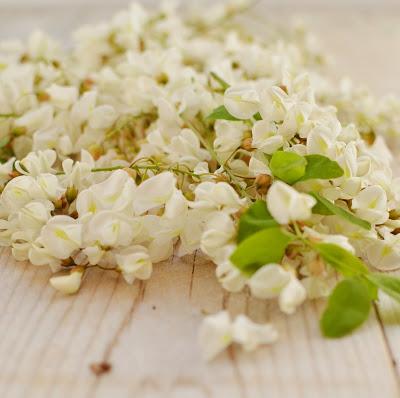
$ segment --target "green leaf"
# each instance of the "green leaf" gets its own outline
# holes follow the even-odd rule
[[[329,243],[320,243],[312,246],[320,255],[324,260],[334,268],[345,276],[353,276],[368,273],[368,269],[364,262],[354,255],[348,251],[337,245]]]
[[[258,111],[257,113],[253,115],[253,118],[257,121],[263,120],[262,119],[262,117],[260,113]]]
[[[373,301],[378,299],[378,289],[376,285],[368,279],[368,275],[370,274],[366,274],[361,278],[359,278],[361,282],[363,282],[367,288],[369,292],[370,299]]]
[[[231,86],[217,74],[214,72],[210,72],[210,74],[220,85],[225,91],[227,89]]]
[[[360,218],[356,216],[352,213],[342,208],[337,206],[328,200],[324,198],[318,194],[314,192],[310,192],[311,195],[317,200],[317,204],[313,208],[313,214],[332,215],[336,215],[344,219],[349,222],[359,226],[367,230],[371,230],[371,224],[367,221]]]
[[[337,162],[330,159],[322,155],[315,154],[313,155],[306,155],[305,158],[307,162],[305,173],[299,181],[303,181],[313,179],[332,179],[340,177],[344,174],[344,172]]]
[[[341,281],[335,288],[329,298],[327,306],[320,321],[320,326],[323,334],[327,337],[335,338],[344,336],[352,331],[363,323],[368,317],[371,306],[371,298],[367,286],[359,278],[352,278]]]
[[[213,110],[213,112],[209,115],[208,115],[206,119],[211,120],[218,120],[220,119],[225,120],[238,121],[241,119],[238,119],[231,115],[225,107],[226,106],[222,105]]]
[[[375,284],[378,287],[387,294],[389,295],[397,301],[400,302],[400,278],[384,274],[378,273],[373,273],[366,276],[368,280]]]
[[[238,238],[239,243],[250,236],[259,231],[264,229],[278,226],[278,224],[273,218],[269,212],[267,208],[266,202],[262,200],[258,200],[252,204],[246,212],[241,216],[239,221]]]
[[[307,162],[304,157],[293,152],[276,151],[273,155],[270,161],[270,168],[274,176],[278,177],[281,180],[289,184],[292,184],[297,181],[304,176],[306,169]]]
[[[287,246],[294,238],[294,237],[286,233],[279,227],[271,227],[273,228],[264,229],[252,235],[240,243],[230,258],[233,264],[242,272],[250,276],[258,269],[264,265],[271,263],[279,263],[284,255]]]

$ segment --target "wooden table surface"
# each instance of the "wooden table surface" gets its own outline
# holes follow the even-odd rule
[[[54,291],[48,284],[49,273],[47,269],[13,261],[7,249],[0,252],[0,397],[194,397],[306,398],[377,397],[400,397],[400,308],[385,300],[375,309],[366,325],[351,336],[338,340],[326,340],[321,337],[318,326],[318,318],[324,306],[324,302],[314,301],[303,305],[294,316],[287,317],[279,312],[275,303],[256,300],[245,294],[229,294],[221,289],[214,275],[214,266],[199,255],[180,259],[175,257],[166,263],[155,265],[152,279],[129,286],[117,277],[99,272],[91,272],[78,295],[66,297]],[[366,83],[379,93],[390,91],[400,93],[400,9],[392,5],[386,8],[319,7],[302,9],[297,1],[294,7],[265,8],[265,14],[286,16],[300,11],[338,61],[332,71],[335,76],[347,74],[360,83]],[[234,347],[210,363],[202,362],[197,344],[197,332],[204,312],[211,313],[227,308],[232,314],[245,313],[258,322],[271,321],[278,327],[281,339],[274,345],[263,348],[252,354],[246,354]],[[0,38],[24,34],[37,25],[61,36],[87,19],[92,20],[109,15],[110,5],[93,7],[93,12],[85,12],[82,8],[49,8],[39,6],[25,9],[11,2],[0,7]],[[89,364],[107,361],[112,365],[111,371],[100,376],[93,375]]]

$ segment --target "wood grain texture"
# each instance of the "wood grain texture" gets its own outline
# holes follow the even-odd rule
[[[354,396],[375,397],[381,394],[385,397],[399,397],[398,377],[385,337],[374,314],[365,326],[352,336],[339,340],[322,340],[318,327],[318,317],[323,306],[322,302],[311,302],[302,307],[294,316],[286,317],[279,312],[275,303],[256,300],[243,293],[232,295],[222,291],[214,276],[214,266],[200,256],[190,256],[157,265],[151,280],[129,286],[113,275],[95,271],[88,277],[79,295],[67,298],[53,291],[47,283],[49,275],[45,269],[14,262],[6,249],[1,255],[1,277],[0,357],[3,361],[0,376],[0,397],[111,397],[290,397],[349,397]],[[209,364],[202,361],[196,342],[197,331],[204,312],[212,313],[227,308],[231,314],[245,313],[258,322],[272,321],[278,327],[281,337],[278,343],[251,354],[245,353],[234,347]],[[90,363],[108,361],[113,369],[107,374],[96,376],[89,370]]]
[[[318,301],[307,303],[294,316],[288,317],[279,312],[275,303],[257,300],[244,293],[231,295],[221,289],[214,276],[214,266],[198,254],[156,265],[151,280],[129,286],[113,273],[92,272],[77,296],[65,297],[53,290],[48,284],[49,273],[46,269],[13,261],[7,249],[0,250],[0,397],[140,397],[292,398],[399,397],[400,353],[400,307],[384,296],[365,326],[349,337],[339,340],[326,340],[321,337],[318,326],[318,318],[324,304]],[[268,12],[274,19],[276,15],[292,16],[292,8],[284,8],[289,4],[302,15],[336,57],[336,66],[332,72],[338,76],[346,73],[361,83],[365,82],[377,92],[395,91],[400,94],[400,80],[396,78],[400,65],[400,15],[383,8],[374,13],[343,10],[303,9],[299,2],[285,1],[281,10]],[[196,342],[198,328],[204,313],[213,313],[224,307],[232,314],[245,313],[258,322],[271,321],[279,328],[280,339],[275,345],[263,348],[253,354],[246,354],[234,347],[209,364],[203,362]],[[40,27],[62,37],[81,23],[107,17],[114,7],[109,1],[103,8],[83,4],[77,8],[55,7],[43,8],[37,1],[27,10],[12,2],[0,4],[0,39],[16,35],[22,37],[35,27]],[[113,365],[110,372],[97,377],[90,369],[90,364],[106,361]]]

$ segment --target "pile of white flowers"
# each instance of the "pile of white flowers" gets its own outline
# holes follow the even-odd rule
[[[366,319],[378,288],[399,300],[400,281],[370,269],[393,270],[400,264],[400,183],[392,177],[391,154],[384,139],[400,135],[399,100],[380,101],[350,86],[334,87],[323,74],[322,58],[310,36],[299,30],[256,36],[232,18],[247,6],[244,2],[219,3],[213,10],[182,18],[169,3],[152,14],[137,3],[117,15],[108,23],[85,27],[76,32],[73,49],[65,52],[57,42],[41,32],[33,33],[26,42],[10,41],[0,43],[0,245],[10,247],[15,258],[38,266],[47,265],[56,273],[49,282],[63,293],[77,293],[85,275],[94,267],[120,273],[128,283],[150,278],[153,264],[169,259],[173,252],[182,257],[200,250],[216,264],[216,276],[224,288],[233,293],[246,289],[261,300],[277,298],[282,311],[290,315],[307,299],[330,296],[320,327],[327,337],[339,337],[353,330]],[[212,357],[234,341],[248,349],[277,340],[277,333],[272,325],[256,325],[242,315],[232,322],[226,312],[207,318],[200,333],[206,357]]]

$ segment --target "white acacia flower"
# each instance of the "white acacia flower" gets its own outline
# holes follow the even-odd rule
[[[331,133],[331,129],[324,126],[317,126],[308,134],[307,141],[307,150],[308,154],[315,154],[328,155],[334,144],[334,138]]]
[[[77,101],[79,93],[77,88],[72,86],[61,86],[56,84],[52,84],[46,91],[50,98],[50,102],[57,108],[65,110],[68,109]]]
[[[207,150],[201,148],[199,139],[193,131],[189,129],[183,129],[180,134],[172,138],[169,145],[165,149],[169,154],[169,158],[172,163],[178,163],[188,165],[189,167],[193,167],[201,161],[207,161],[211,159],[210,155]]]
[[[336,234],[326,234],[320,233],[313,229],[308,227],[304,227],[304,236],[315,240],[316,241],[320,241],[325,243],[329,243],[337,245],[349,252],[355,254],[355,250],[349,241],[349,239],[347,236]]]
[[[346,145],[341,147],[336,144],[336,148],[339,152],[336,157],[336,160],[344,171],[345,182],[349,178],[364,174],[362,171],[360,174],[360,165],[358,156],[358,152],[356,146],[354,142],[351,142]]]
[[[190,204],[192,208],[208,210],[208,211],[221,210],[229,214],[234,213],[246,204],[246,198],[241,199],[234,189],[228,184],[224,182],[215,183],[213,182],[202,182],[195,189],[195,201]]]
[[[268,175],[272,175],[271,171],[268,165],[267,166],[267,161],[266,159],[260,160],[261,156],[265,156],[259,152],[256,152],[251,156],[248,167],[249,169],[249,174],[252,176],[256,176],[261,174]]]
[[[268,191],[267,196],[267,206],[273,217],[281,224],[287,224],[292,221],[303,220],[307,220],[311,215],[311,209],[316,204],[316,200],[309,195],[300,193],[290,186],[280,181],[275,181]]]
[[[30,176],[19,176],[12,179],[5,187],[1,195],[0,203],[5,210],[11,213],[18,210],[32,200],[37,199],[43,199],[47,198],[45,194],[36,180],[36,179]]]
[[[63,272],[50,278],[49,281],[53,288],[59,291],[64,294],[75,294],[79,289],[81,285],[83,274],[84,276],[84,269],[81,267],[76,267],[67,273]]]
[[[152,263],[150,257],[146,248],[142,246],[137,245],[131,246],[118,251],[115,255],[118,268],[121,272],[125,280],[131,285],[135,279],[139,279],[144,280],[150,278],[152,271]]]
[[[268,87],[260,92],[260,104],[261,102],[260,113],[263,120],[269,120],[277,122],[283,121],[285,117],[286,113],[286,108],[285,103],[287,99],[287,93],[280,88],[276,86],[271,86],[273,87]]]
[[[60,184],[59,180],[56,175],[48,173],[43,173],[36,177],[36,180],[38,184],[47,198],[53,201],[60,198],[65,191],[65,189]]]
[[[232,86],[227,89],[224,94],[224,104],[229,113],[235,117],[239,119],[250,119],[253,115],[259,111],[260,104],[260,100],[259,95],[257,91],[253,85],[249,84],[241,84],[243,85]]]
[[[289,282],[291,278],[290,272],[286,271],[283,267],[278,264],[267,264],[256,271],[250,278],[247,283],[253,296],[262,299],[268,299],[276,297],[281,293],[283,289]]]
[[[203,252],[209,256],[214,260],[218,262],[220,261],[224,253],[225,255],[224,247],[229,244],[233,243],[234,238],[236,234],[236,229],[233,221],[229,215],[223,212],[215,212],[210,218],[205,225],[203,234],[202,234],[200,246]]]
[[[285,104],[287,111],[282,123],[278,129],[279,134],[288,139],[292,138],[301,128],[308,118],[313,108],[311,104],[306,102],[300,101],[295,101],[294,103],[290,103],[291,101]]]
[[[41,107],[32,110],[26,113],[22,116],[15,120],[14,127],[20,127],[26,129],[28,133],[32,133],[40,129],[44,130],[51,126],[53,119],[53,107],[50,105],[42,105]]]
[[[296,277],[296,276],[291,273],[290,281],[285,286],[280,294],[279,299],[279,304],[281,311],[287,314],[292,314],[296,311],[297,307],[301,305],[304,301],[306,299],[307,295],[305,288],[301,283]]]
[[[49,36],[40,30],[36,30],[29,36],[28,41],[27,50],[29,55],[34,59],[57,59],[59,55],[59,46],[57,42]]]
[[[65,159],[62,163],[62,167],[64,174],[60,179],[61,182],[64,187],[75,187],[79,191],[87,187],[92,181],[92,174],[91,170],[95,167],[95,162],[89,152],[82,150],[80,160],[75,162],[69,158]]]
[[[374,186],[369,186],[364,189],[358,193],[355,197],[352,202],[352,208],[356,210],[356,214],[361,218],[366,220],[374,224],[381,224],[388,220],[389,215],[387,205],[387,197],[386,193],[383,188],[378,185]]]
[[[387,271],[394,270],[399,268],[400,260],[400,235],[393,235],[390,233],[384,233],[384,239],[375,239],[371,241],[367,244],[366,251],[366,257],[371,265],[376,268],[383,271]]]
[[[34,200],[28,203],[17,212],[15,216],[18,220],[19,224],[23,229],[25,233],[29,233],[32,239],[36,238],[44,224],[46,224],[51,217],[51,213],[54,209],[53,203],[47,200],[41,200],[37,199],[39,200]]]
[[[246,283],[246,279],[240,271],[228,260],[218,263],[216,270],[216,275],[223,288],[230,292],[240,292],[244,287]]]
[[[177,253],[178,256],[181,256],[192,253],[196,250],[200,248],[200,243],[204,225],[204,214],[200,211],[196,209],[189,209],[189,210],[185,219],[185,223],[181,231],[180,230],[179,243]]]
[[[232,321],[227,311],[221,311],[218,313],[205,317],[201,325],[199,333],[199,341],[203,356],[207,360],[211,360],[233,343],[237,343],[246,351],[252,351],[261,345],[270,344],[274,342],[278,339],[278,333],[275,327],[270,324],[257,324],[244,315],[239,315]]]
[[[72,107],[71,112],[71,120],[76,126],[80,126],[87,121],[92,111],[95,109],[97,100],[97,91],[89,91],[84,93]]]
[[[117,170],[110,174],[108,178],[102,182],[92,185],[88,188],[80,192],[76,201],[76,208],[80,217],[84,219],[91,214],[94,214],[102,210],[111,210],[125,213],[128,215],[132,215],[132,203],[136,190],[135,182],[128,173],[122,170]],[[86,166],[85,166],[82,172],[85,174]]]
[[[217,120],[214,126],[216,137],[213,144],[216,151],[220,153],[224,153],[226,152],[230,153],[240,147],[242,142],[244,132],[249,128],[245,124],[241,122],[237,122],[233,123],[229,121],[223,120]]]
[[[90,265],[95,265],[101,263],[102,260],[106,254],[107,252],[104,247],[104,249],[99,245],[97,243],[93,245],[85,245],[84,249],[79,253],[81,253],[85,256]]]
[[[71,256],[73,252],[81,247],[82,243],[82,225],[76,220],[68,216],[59,215],[51,218],[42,229],[39,237],[41,243],[46,250],[48,254],[58,259],[65,259]]]
[[[126,246],[130,244],[134,238],[140,233],[141,225],[139,221],[135,219],[111,210],[103,210],[98,212],[85,223],[84,230],[84,242],[88,245],[92,245],[95,243],[105,247],[111,247]]]
[[[204,359],[211,360],[229,346],[233,340],[233,330],[231,320],[228,313],[224,311],[219,312],[219,313],[205,317],[201,325],[199,332],[199,341]]]
[[[261,120],[256,122],[253,126],[252,131],[252,145],[257,148],[264,153],[271,154],[283,146],[284,140],[282,135],[278,134],[278,130],[275,124],[266,120]]]
[[[174,193],[176,182],[176,177],[170,172],[163,172],[145,181],[138,186],[133,196],[133,206],[134,212],[138,215],[140,215],[155,207],[163,206],[170,198]]]
[[[25,175],[30,175],[34,177],[38,176],[42,173],[52,173],[55,171],[52,166],[53,166],[57,158],[56,151],[48,149],[43,151],[31,152],[23,159],[15,162],[15,167],[18,172]]]
[[[117,113],[113,107],[109,105],[102,105],[95,108],[90,114],[88,119],[88,123],[91,128],[96,129],[106,129],[112,126],[112,124],[116,121],[118,117]]]
[[[238,315],[233,323],[233,338],[234,342],[241,345],[245,351],[253,351],[261,345],[270,344],[276,342],[279,336],[278,332],[275,327],[271,324],[258,324],[253,322],[247,317],[243,315]]]

